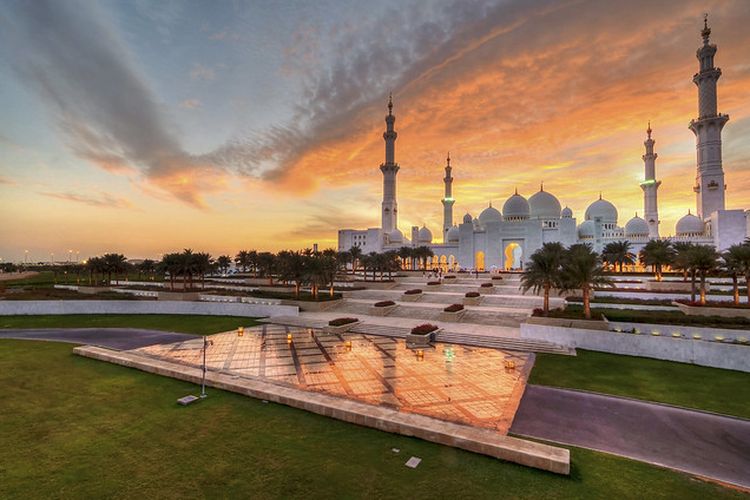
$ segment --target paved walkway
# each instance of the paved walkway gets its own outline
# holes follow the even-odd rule
[[[712,478],[750,488],[750,421],[634,400],[563,389],[528,385],[511,429],[511,433],[603,451]]]
[[[157,344],[177,342],[196,338],[195,336],[186,334],[151,330],[126,328],[53,328],[51,329],[6,329],[0,330],[0,339],[5,338],[32,340],[46,340],[95,345],[120,350],[127,350]]]

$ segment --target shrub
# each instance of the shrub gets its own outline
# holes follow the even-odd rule
[[[534,308],[532,314],[534,316],[544,316],[544,310],[541,308]]]
[[[337,326],[342,326],[344,325],[358,322],[358,318],[345,317],[341,317],[343,318],[336,318],[328,322],[328,325],[336,327]]]
[[[673,301],[675,302],[693,307],[704,307],[724,308],[728,308],[745,309],[749,308],[748,304],[735,304],[731,302],[707,301],[705,307],[698,301],[691,301],[687,299],[680,299]]]
[[[411,289],[404,292],[405,295],[414,295],[421,294],[423,290],[419,289]]]
[[[451,304],[453,305],[448,306],[443,309],[444,312],[456,312],[460,311],[464,309],[464,306],[461,304]]]
[[[454,279],[457,277],[454,275],[447,275],[443,278],[448,279]]]
[[[489,288],[494,286],[493,283],[482,283],[480,286],[480,287],[485,288]]]
[[[503,277],[498,275],[499,276],[492,276],[491,280],[503,280]]]
[[[388,300],[384,301],[375,302],[374,307],[386,307],[396,305],[394,301]]]
[[[435,325],[429,324],[422,324],[415,327],[411,329],[411,334],[416,335],[426,335],[437,330],[439,328]]]
[[[438,281],[430,281],[426,284],[429,285],[439,285],[442,284]]]
[[[477,292],[467,292],[465,295],[466,298],[475,298],[480,296],[481,295]]]

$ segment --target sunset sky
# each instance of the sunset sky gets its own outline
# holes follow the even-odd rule
[[[62,261],[72,248],[84,257],[114,250],[138,259],[184,248],[234,255],[240,249],[272,250],[335,245],[337,229],[374,227],[380,224],[384,121],[388,92],[393,91],[396,120],[400,229],[425,224],[439,234],[444,159],[449,149],[452,158],[456,220],[468,211],[476,216],[491,200],[498,209],[515,188],[528,198],[542,182],[582,222],[584,209],[601,193],[619,208],[620,225],[642,209],[643,143],[648,120],[655,132],[662,235],[673,234],[676,219],[694,208],[695,138],[686,126],[697,114],[697,92],[693,82],[704,12],[708,12],[719,68],[719,111],[731,116],[723,135],[728,208],[750,208],[750,1],[582,1],[421,1],[397,0],[210,2],[144,1],[0,0],[0,258],[8,260],[48,260],[51,252]]]

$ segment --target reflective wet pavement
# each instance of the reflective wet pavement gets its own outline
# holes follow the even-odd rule
[[[244,330],[244,335],[228,332],[210,336],[211,344],[206,351],[206,363],[209,369],[323,393],[478,427],[491,428],[507,433],[519,404],[534,355],[450,344],[436,344],[422,350],[408,348],[403,340],[380,336],[356,334],[326,334],[318,330],[276,325],[264,325]],[[187,341],[143,347],[133,351],[193,366],[201,366],[203,338],[196,338]],[[514,369],[506,369],[506,359],[516,364]]]

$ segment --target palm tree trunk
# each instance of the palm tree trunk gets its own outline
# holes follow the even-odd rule
[[[747,303],[750,304],[750,272],[748,272],[745,276],[746,291],[747,297]]]
[[[705,305],[706,303],[706,299],[705,278],[705,272],[701,272],[700,279],[700,301],[701,305]]]
[[[584,317],[587,319],[591,319],[591,314],[590,301],[589,290],[588,286],[584,286],[582,289],[583,300],[584,310]]]
[[[695,303],[696,289],[696,281],[695,270],[691,268],[690,274],[691,272],[691,302]]]
[[[545,316],[547,316],[549,312],[549,300],[550,286],[549,284],[545,284],[544,288],[544,292],[543,309]]]
[[[739,290],[738,277],[736,273],[735,272],[732,276],[733,288],[733,301],[734,305],[739,305]]]

